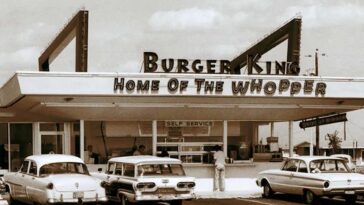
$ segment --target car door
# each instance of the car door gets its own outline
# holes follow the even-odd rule
[[[25,176],[26,188],[27,196],[29,201],[32,201],[37,203],[40,201],[37,199],[41,199],[42,194],[42,190],[40,188],[40,184],[39,179],[37,173],[37,166],[36,162],[32,161],[30,161],[29,170],[28,174]]]
[[[295,177],[294,179],[295,174],[297,171],[299,163],[299,160],[295,159],[291,159],[286,162],[286,163],[282,168],[281,173],[279,176],[278,180],[277,178],[277,183],[279,187],[277,191],[279,191],[285,193],[292,193],[295,191],[291,189],[295,186]]]
[[[292,188],[291,190],[293,194],[301,194],[303,193],[303,189],[308,187],[312,182],[309,177],[308,168],[308,167],[305,161],[301,160],[299,160],[299,162],[297,172],[293,173],[294,183],[293,185],[292,183]]]
[[[22,164],[20,169],[19,172],[16,173],[14,178],[12,182],[11,181],[12,196],[14,199],[22,201],[26,199],[27,197],[26,192],[24,179],[26,174],[27,174],[29,165],[29,161],[27,160],[25,160]]]

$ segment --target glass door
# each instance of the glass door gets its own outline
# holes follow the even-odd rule
[[[64,136],[63,134],[42,134],[41,137],[41,154],[63,154],[64,152],[64,146],[63,142]]]
[[[39,130],[40,142],[40,153],[43,154],[64,154],[65,152],[65,127],[64,123],[40,123],[39,127],[40,131]]]

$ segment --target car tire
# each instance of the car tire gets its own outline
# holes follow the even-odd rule
[[[317,198],[313,192],[309,190],[305,190],[304,193],[303,197],[305,205],[306,204],[314,204],[316,202]]]
[[[171,200],[169,204],[172,205],[182,205],[183,203],[183,201],[181,200],[173,200],[172,202]]]
[[[357,196],[356,195],[352,195],[350,196],[346,196],[344,197],[345,199],[346,204],[355,204],[355,203],[357,200]]]
[[[272,189],[271,188],[271,187],[267,181],[265,184],[264,182],[263,188],[263,192],[262,197],[265,198],[270,198],[274,193]]]
[[[128,200],[126,196],[124,194],[120,194],[119,196],[121,203],[121,205],[130,205],[131,204]]]

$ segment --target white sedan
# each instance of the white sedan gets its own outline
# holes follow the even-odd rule
[[[48,154],[50,155],[35,155],[27,157],[24,161],[19,171],[7,173],[4,177],[7,188],[10,194],[10,201],[19,201],[31,204],[51,204],[60,203],[64,204],[69,203],[102,203],[107,201],[107,199],[104,188],[101,187],[101,181],[91,176],[88,171],[86,166],[80,158],[68,155]]]
[[[104,180],[104,184],[109,200],[119,202],[123,204],[127,204],[130,202],[162,201],[166,201],[174,205],[181,205],[183,200],[194,198],[194,189],[195,185],[194,178],[186,176],[180,160],[169,158],[150,156],[132,156],[128,157],[119,157],[113,158],[108,161],[107,169],[105,173],[95,173],[94,176]]]
[[[275,192],[280,192],[292,194],[303,195],[305,203],[310,204],[314,203],[320,196],[327,196],[331,197],[336,196],[341,196],[345,198],[348,203],[353,204],[356,200],[358,195],[364,195],[364,175],[351,172],[347,165],[345,160],[339,158],[320,156],[308,157],[301,156],[303,157],[296,157],[288,158],[281,169],[269,170],[260,172],[257,179],[257,185],[263,187],[263,197],[270,197]]]

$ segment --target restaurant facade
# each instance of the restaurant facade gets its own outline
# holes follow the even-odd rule
[[[116,73],[17,72],[0,88],[0,99],[1,107],[0,120],[1,169],[15,171],[20,165],[21,160],[28,155],[52,153],[69,154],[79,156],[90,164],[105,164],[110,157],[131,155],[136,146],[143,145],[147,148],[145,154],[158,155],[163,150],[167,150],[170,156],[182,160],[187,168],[196,169],[209,169],[212,161],[211,154],[215,145],[220,145],[223,149],[231,167],[254,166],[253,156],[257,151],[259,126],[272,122],[289,122],[289,150],[293,153],[293,135],[292,122],[335,113],[342,113],[363,108],[364,104],[364,79],[332,77],[275,75],[270,76],[252,75],[166,73],[138,73],[134,74]],[[88,158],[89,145],[92,145],[93,159]]]

